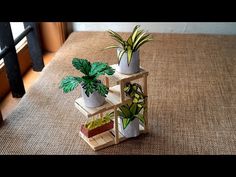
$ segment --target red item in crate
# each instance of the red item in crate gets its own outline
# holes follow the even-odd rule
[[[95,128],[91,130],[87,129],[84,125],[84,123],[81,127],[81,131],[85,136],[89,138],[101,133],[109,130],[113,128],[114,122],[111,120],[110,122],[103,125]]]

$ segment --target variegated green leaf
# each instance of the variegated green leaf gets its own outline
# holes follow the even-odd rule
[[[131,121],[131,119],[127,118],[129,119],[125,118],[120,119],[122,120],[123,129],[127,129],[126,128],[129,124]]]
[[[137,29],[141,26],[140,25],[136,25],[132,33],[132,42],[134,42],[139,30]]]
[[[134,116],[139,119],[142,123],[146,123],[145,122],[143,114],[138,114]]]
[[[124,116],[122,117],[131,117],[131,113],[129,109],[129,106],[125,105],[123,105],[120,107],[119,108],[122,112]]]
[[[106,47],[102,50],[104,50],[112,48],[120,48],[120,46],[116,45],[112,45],[110,46]]]
[[[130,111],[132,114],[133,115],[137,114],[136,113],[137,108],[137,104],[132,104],[130,107]]]
[[[124,50],[122,50],[118,52],[118,61],[119,59],[118,64],[120,64],[121,59],[123,55],[126,51]]]
[[[128,65],[130,64],[132,57],[133,52],[130,46],[128,46],[127,51]]]
[[[147,42],[152,41],[152,39],[150,38],[146,38],[148,39],[145,39],[141,41],[140,42],[135,48],[135,50],[139,50],[137,49],[143,45],[143,44]]]
[[[127,41],[130,46],[132,47],[133,42],[132,41],[132,36],[130,36]]]
[[[113,37],[113,39],[114,39],[118,42],[123,45],[124,43],[124,41],[121,36],[117,33],[111,30],[108,30],[108,32],[109,32],[111,37]]]
[[[139,35],[139,36],[135,41],[132,47],[134,48],[132,49],[135,49],[137,44],[138,44],[140,40],[145,34],[146,33],[143,33]]]
[[[136,98],[134,98],[133,101],[133,103],[138,103],[138,99]]]

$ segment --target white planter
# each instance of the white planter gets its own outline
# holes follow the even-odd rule
[[[139,127],[139,120],[140,119],[136,118],[128,124],[128,125],[124,130],[121,118],[120,117],[118,118],[119,130],[121,133],[122,134],[127,138],[136,137],[140,134]]]
[[[140,63],[139,50],[137,51],[135,51],[132,56],[131,61],[129,65],[128,64],[127,52],[124,53],[116,70],[120,73],[129,75],[132,74],[136,73],[140,71]],[[120,51],[122,50],[119,48],[117,48],[117,56],[119,52]]]
[[[85,94],[85,90],[84,90],[81,85],[81,91],[82,95],[85,105],[85,106],[93,108],[96,107],[98,107],[104,104],[105,100],[105,97],[102,96],[96,91],[93,93],[89,95],[89,97]]]

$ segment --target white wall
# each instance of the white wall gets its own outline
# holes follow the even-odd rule
[[[109,29],[111,29],[118,32],[131,32],[134,26],[138,24],[141,25],[141,28],[146,30],[149,32],[171,33],[195,33],[216,34],[236,34],[236,22],[151,22],[153,23],[147,22],[135,22],[130,23],[126,22],[105,22],[72,22],[70,25],[71,30],[74,31],[105,31]]]

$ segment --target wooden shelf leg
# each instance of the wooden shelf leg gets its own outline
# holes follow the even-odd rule
[[[124,95],[124,81],[121,81],[120,84],[121,98],[121,99],[122,104],[125,100],[123,99],[125,98]]]
[[[105,77],[105,84],[109,89],[109,78],[107,77]]]
[[[1,110],[0,111],[0,126],[3,122],[3,120]]]
[[[144,131],[145,133],[148,132],[148,97],[146,97],[144,101],[145,101],[144,108],[144,114],[143,112],[144,116]],[[144,96],[147,96],[147,75],[144,75],[143,79],[144,91]]]
[[[115,144],[118,144],[119,142],[119,136],[118,123],[117,107],[115,105],[114,110],[114,116],[115,122],[114,120],[115,126]]]

